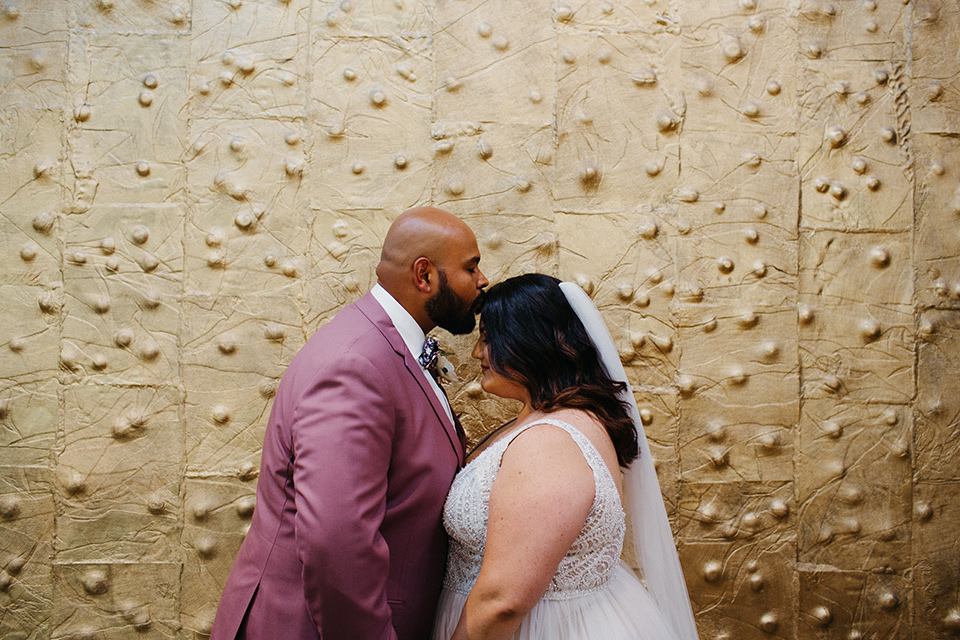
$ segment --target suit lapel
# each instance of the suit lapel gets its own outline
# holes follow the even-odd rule
[[[433,409],[457,456],[460,467],[464,465],[464,447],[456,425],[450,421],[440,400],[434,392],[428,380],[427,375],[413,357],[393,323],[388,315],[374,297],[368,292],[355,303],[359,311],[373,323],[389,343],[396,353],[402,359],[404,364],[423,396]]]

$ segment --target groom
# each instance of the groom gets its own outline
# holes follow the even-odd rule
[[[419,362],[426,333],[438,325],[458,335],[471,332],[475,324],[475,301],[488,282],[478,267],[480,257],[475,236],[467,225],[450,213],[427,206],[403,212],[388,229],[377,270],[378,285],[316,332],[293,359],[279,386],[265,435],[254,517],[223,591],[210,639],[422,640],[430,635],[444,570],[447,542],[441,519],[444,500],[453,477],[464,461],[462,431],[433,375]]]

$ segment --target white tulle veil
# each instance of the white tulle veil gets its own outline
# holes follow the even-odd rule
[[[626,383],[626,388],[621,397],[629,406],[638,436],[639,455],[626,472],[624,478],[624,502],[631,520],[635,553],[646,586],[679,640],[697,640],[698,636],[690,602],[677,552],[643,426],[632,390],[610,334],[597,308],[587,294],[576,283],[562,282],[560,287],[597,349],[606,372],[612,379]]]

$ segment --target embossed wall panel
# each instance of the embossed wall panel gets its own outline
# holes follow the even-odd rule
[[[499,0],[494,2],[442,2],[437,5],[434,37],[436,61],[434,72],[438,88],[436,95],[436,112],[439,121],[470,120],[486,123],[511,124],[517,123],[546,124],[554,120],[555,84],[554,32],[549,4]]]
[[[216,610],[216,602],[205,598],[198,598],[197,594],[220,590],[227,579],[233,559],[238,551],[256,505],[254,476],[244,479],[225,479],[211,480],[192,478],[186,481],[182,541],[183,573],[181,579],[181,621],[185,631],[193,637],[209,635]]]
[[[591,294],[607,320],[636,393],[703,639],[946,639],[960,634],[957,557],[960,388],[960,187],[960,7],[948,0],[561,0],[553,4],[515,0],[170,0],[1,0],[0,10],[0,636],[14,638],[203,638],[209,635],[220,591],[253,514],[262,438],[277,385],[289,361],[314,331],[373,285],[380,244],[392,220],[405,208],[430,203],[458,214],[475,230],[491,282],[535,270],[578,282]],[[476,338],[438,333],[459,378],[446,389],[472,443],[514,416],[519,406],[483,393],[471,352]]]
[[[903,165],[910,153],[909,122],[898,116],[904,89],[902,63],[856,61],[844,62],[813,60],[803,62],[800,72],[799,168],[802,177],[803,227],[847,230],[906,230],[912,226],[913,216],[909,173]]]
[[[183,470],[183,447],[178,413],[181,399],[177,388],[123,388],[95,385],[73,385],[64,390],[64,400],[73,410],[66,418],[60,443],[63,449],[57,456],[57,471],[61,484],[56,537],[57,562],[109,560],[127,562],[169,562],[177,553],[180,529],[177,510],[169,505],[176,504]]]
[[[87,635],[96,635],[109,640],[119,640],[135,633],[137,638],[158,639],[178,638],[179,628],[178,595],[177,586],[180,580],[181,564],[177,562],[116,563],[97,562],[77,564],[55,562],[53,568],[54,601],[60,604],[54,609],[50,624],[50,638],[63,639]]]
[[[401,211],[431,197],[429,165],[432,159],[429,145],[432,98],[432,52],[429,38],[412,38],[372,39],[318,39],[311,43],[312,77],[317,85],[328,89],[312,91],[309,109],[312,122],[314,175],[310,183],[310,199],[313,204],[332,209],[380,208]]]
[[[680,341],[683,346],[680,370],[681,417],[685,426],[681,434],[681,464],[683,477],[690,482],[789,481],[793,478],[793,445],[798,412],[799,367],[796,340],[782,338],[795,334],[796,319],[790,309],[750,308],[737,309],[702,307],[682,315]],[[715,347],[718,342],[726,346],[720,353]]]
[[[955,524],[957,517],[957,506],[960,502],[960,485],[956,482],[920,482],[915,485],[915,503],[913,527],[915,573],[914,582],[914,602],[913,623],[916,634],[923,634],[928,637],[955,637],[960,629],[960,607],[957,602],[960,597],[960,570],[955,562],[941,565],[938,558],[957,557],[958,538],[955,534]]]
[[[62,108],[66,102],[66,87],[63,74],[67,59],[67,48],[68,29],[71,25],[73,9],[70,3],[49,3],[42,0],[27,0],[14,4],[4,5],[4,15],[0,23],[0,39],[3,43],[0,54],[0,109],[14,106],[18,108],[55,109]],[[57,133],[54,127],[48,132]]]
[[[185,232],[185,291],[212,294],[240,295],[251,292],[276,292],[288,290],[295,296],[299,285],[296,275],[306,269],[304,256],[309,238],[303,231],[311,219],[305,197],[301,192],[301,179],[304,151],[296,125],[274,120],[218,119],[197,120],[192,126],[192,142],[187,154],[189,214]]]
[[[82,213],[88,210],[94,199],[101,204],[138,203],[159,203],[168,201],[183,188],[183,168],[181,160],[187,125],[183,115],[187,100],[186,64],[188,39],[178,36],[165,37],[81,32],[71,32],[68,71],[70,101],[73,105],[73,123],[67,130],[70,158],[75,180],[88,182],[86,189],[94,191],[86,198],[78,198],[71,213]]]
[[[853,234],[819,231],[802,234],[800,246],[801,268],[799,306],[801,362],[806,396],[813,398],[836,396],[874,402],[905,403],[911,401],[915,392],[914,374],[915,346],[909,237],[905,234]]]
[[[49,383],[56,378],[58,366],[58,328],[54,314],[44,311],[44,306],[51,310],[56,302],[43,287],[22,285],[0,285],[0,294],[5,303],[0,312],[0,324],[3,328],[3,342],[7,350],[0,362],[0,376],[9,384],[25,385]]]
[[[62,327],[61,362],[69,379],[114,384],[162,384],[176,379],[179,369],[178,330],[183,269],[183,207],[175,205],[96,205],[86,213],[69,215],[64,221],[67,238],[64,248],[64,317]]]
[[[136,0],[78,0],[67,10],[71,12],[71,26],[75,25],[87,30],[106,33],[162,34],[171,33],[185,33],[190,30],[192,3],[188,0],[175,0],[169,3],[143,6]]]
[[[60,253],[57,246],[61,216],[61,203],[64,197],[64,162],[66,155],[63,140],[63,114],[58,110],[8,107],[0,110],[0,171],[3,178],[0,183],[0,246],[3,250],[3,268],[0,272],[0,283],[31,284],[55,288],[59,283]]]
[[[855,637],[868,637],[891,640],[911,633],[911,622],[908,614],[913,597],[903,577],[887,574],[846,572],[813,566],[800,568],[799,637],[821,640]]]
[[[600,34],[560,33],[558,39],[556,128],[557,142],[556,175],[552,190],[559,210],[577,212],[612,211],[663,202],[675,187],[679,168],[679,137],[684,107],[679,82],[679,40],[673,35],[656,31],[651,33]]]
[[[13,469],[21,465],[26,468],[34,467],[53,468],[51,451],[56,442],[59,405],[57,395],[58,387],[54,368],[46,372],[50,377],[44,381],[24,382],[5,380],[0,389],[0,423],[3,427],[0,443],[0,465],[9,466]],[[32,369],[30,373],[40,373],[36,369]]]
[[[944,373],[960,370],[960,344],[960,327],[956,313],[930,310],[920,315],[920,342],[917,377],[917,400],[915,411],[917,426],[914,439],[916,448],[914,474],[917,480],[923,482],[950,482],[960,480],[960,454],[958,422],[960,418],[960,377]]]
[[[548,221],[553,219],[553,203],[550,188],[553,154],[553,129],[546,125],[437,122],[430,136],[437,141],[433,148],[436,155],[433,165],[436,176],[433,186],[434,198],[439,205],[461,216],[485,214],[498,216],[516,215],[535,220]]]
[[[191,19],[190,65],[189,73],[193,113],[198,117],[276,118],[290,120],[303,117],[308,85],[307,30],[308,1],[304,0],[282,2],[248,0],[244,2],[196,2]],[[270,37],[263,37],[259,25],[270,24]]]
[[[452,200],[444,206],[463,211],[459,214],[477,234],[479,247],[482,254],[481,269],[492,283],[517,274],[533,271],[548,273],[557,268],[559,253],[558,231],[554,226],[555,216],[552,211],[544,212],[542,217],[534,212],[528,214],[525,207],[516,205],[519,212],[501,211],[494,204],[496,215],[468,213],[469,204]],[[501,194],[502,199],[509,200],[515,197],[512,193]]]
[[[678,435],[679,431],[678,406],[678,394],[668,389],[660,388],[641,388],[634,386],[639,410],[655,466],[661,485],[661,491],[665,500],[668,515],[673,521],[678,513],[680,495],[679,468],[679,450]],[[633,375],[631,370],[627,375]],[[636,380],[631,383],[637,385]]]
[[[49,620],[53,610],[52,569],[55,510],[50,470],[41,466],[26,466],[1,466],[3,482],[0,488],[0,542],[2,569],[0,573],[0,602],[3,602],[4,612],[0,619],[0,633],[4,637],[49,638]]]
[[[694,227],[679,240],[678,257],[681,261],[680,277],[693,298],[687,296],[686,300],[701,299],[708,303],[737,300],[741,302],[769,306],[795,304],[797,283],[797,263],[796,216],[779,212],[757,198],[750,202],[730,202],[721,199],[711,204],[685,204],[680,209],[692,222],[686,224]]]
[[[399,35],[406,36],[428,36],[433,34],[434,25],[432,20],[435,3],[428,0],[414,0],[399,2],[392,0],[351,0],[347,2],[332,0],[320,0],[314,4],[311,16],[317,32],[333,37],[348,36],[370,36],[374,37]]]
[[[960,115],[957,99],[960,95],[957,79],[960,75],[960,60],[954,55],[960,43],[960,7],[946,0],[924,0],[912,4],[909,15],[912,37],[912,65],[911,74],[914,88],[910,96],[913,113],[913,129],[918,132],[960,132]]]
[[[765,638],[808,638],[798,631],[796,614],[797,588],[796,572],[785,568],[795,562],[795,542],[788,537],[779,539],[775,535],[754,540],[716,541],[690,541],[679,550],[695,613],[703,612],[697,615],[698,630],[702,638],[746,638],[751,640]]]
[[[798,559],[803,562],[859,571],[903,571],[910,563],[910,473],[912,421],[907,410],[902,406],[875,404],[865,405],[824,400],[807,400],[801,417],[797,466],[798,536]]]
[[[768,137],[768,144],[777,145],[776,137],[792,137],[796,134],[797,90],[798,68],[795,61],[797,42],[796,23],[791,17],[790,3],[782,0],[766,3],[749,2],[733,3],[714,0],[694,5],[684,5],[681,10],[682,70],[688,111],[683,129],[691,128],[699,132],[722,132],[731,126],[739,136],[753,138],[755,142]],[[682,137],[685,143],[703,140],[704,136]],[[721,133],[719,139],[731,140]]]
[[[214,474],[252,476],[259,467],[258,449],[262,442],[270,405],[283,371],[290,360],[304,342],[300,327],[301,315],[294,299],[279,296],[213,297],[215,296],[188,296],[184,306],[189,322],[183,327],[183,381],[187,390],[184,411],[187,473],[206,475]]]
[[[948,136],[920,134],[916,136],[917,162],[917,179],[916,192],[917,226],[915,238],[917,300],[925,307],[932,306],[955,309],[960,307],[960,237],[953,226],[960,212],[960,187],[957,180],[960,175],[960,144],[956,136]]]
[[[909,11],[905,3],[867,1],[863,2],[845,1],[834,2],[818,0],[802,0],[799,4],[800,16],[798,21],[801,52],[811,58],[833,60],[889,60],[904,56],[906,17]]]
[[[304,321],[304,337],[311,335],[321,323],[328,321],[343,305],[356,299],[376,283],[374,270],[379,259],[378,243],[385,235],[393,218],[400,212],[369,209],[339,211],[315,210],[310,234],[309,269],[303,281],[302,310]]]
[[[589,31],[632,31],[658,24],[674,29],[678,19],[679,3],[674,0],[615,0],[599,3],[580,0],[559,3],[554,7],[553,16],[562,30]]]

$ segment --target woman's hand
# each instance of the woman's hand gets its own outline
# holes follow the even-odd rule
[[[548,424],[532,426],[514,439],[504,453],[500,469],[491,491],[485,553],[478,579],[468,597],[452,640],[505,640],[513,635],[526,614],[537,604],[550,583],[560,562],[582,529],[594,501],[595,485],[592,471],[579,448],[566,431]]]

